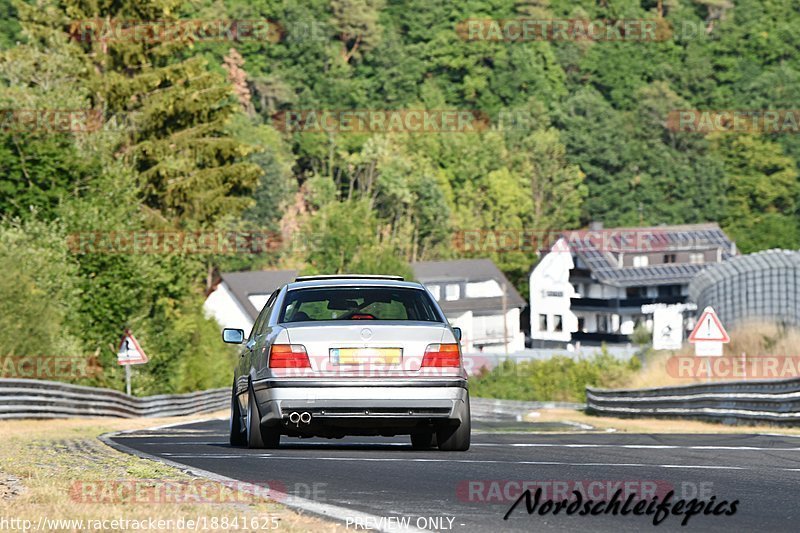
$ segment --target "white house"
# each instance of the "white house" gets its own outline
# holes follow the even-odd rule
[[[558,240],[549,253],[542,258],[530,276],[531,325],[532,339],[570,342],[572,334],[578,330],[578,318],[571,310],[571,302],[577,295],[573,286],[570,282],[570,273],[574,266],[573,258],[565,239]]]
[[[553,248],[545,254],[530,274],[531,338],[535,341],[570,341],[624,343],[640,323],[652,329],[652,316],[642,312],[642,306],[650,304],[681,304],[687,302],[689,293],[688,286],[697,274],[711,265],[723,262],[736,255],[736,246],[715,223],[702,224],[627,228],[603,228],[601,224],[593,224],[589,229],[562,233]]]
[[[520,328],[520,312],[526,303],[491,260],[482,259],[416,262],[411,265],[416,279],[424,284],[436,299],[451,324],[462,328],[462,347],[465,352],[484,351],[502,352],[506,350],[512,352],[524,349],[524,335]],[[284,284],[293,281],[299,273],[294,270],[234,272],[221,274],[221,280],[207,298],[204,307],[207,315],[214,317],[222,327],[236,327],[249,332],[259,312],[273,291]]]
[[[276,270],[270,271],[231,272],[221,274],[221,280],[213,291],[208,296],[204,304],[204,309],[207,315],[213,317],[224,328],[237,328],[245,330],[246,334],[250,332],[258,314],[274,290],[285,284],[294,280],[299,272],[295,270]]]

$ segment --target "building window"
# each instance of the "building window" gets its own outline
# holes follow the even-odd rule
[[[441,296],[441,287],[438,285],[429,285],[431,286],[427,286],[427,287],[433,296],[437,301],[439,301]]]
[[[647,297],[647,287],[627,287],[626,290],[626,298],[643,298]]]
[[[647,255],[638,255],[633,257],[633,266],[636,267],[644,267],[649,265],[649,259]]]
[[[554,315],[554,330],[555,332],[559,332],[563,331],[562,322],[562,316],[560,315]]]
[[[602,314],[596,314],[597,326],[597,332],[605,333],[609,331],[608,315]]]
[[[690,264],[703,264],[704,262],[704,255],[701,251],[700,253],[690,253],[689,256],[689,260]]]
[[[458,300],[460,296],[460,288],[458,284],[447,284],[445,288],[445,298],[447,301]]]
[[[539,314],[539,331],[547,331],[547,316],[544,314]]]
[[[664,285],[662,286],[658,286],[658,297],[664,297],[681,296],[681,285]]]
[[[676,254],[665,254],[663,257],[663,263],[676,263]]]
[[[583,317],[578,317],[577,322],[578,331],[582,332],[586,332],[585,323],[585,318]]]

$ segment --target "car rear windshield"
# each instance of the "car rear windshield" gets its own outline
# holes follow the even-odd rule
[[[280,323],[341,320],[385,320],[438,322],[442,321],[429,295],[424,290],[408,288],[378,287],[331,287],[290,290],[287,294],[280,317]]]

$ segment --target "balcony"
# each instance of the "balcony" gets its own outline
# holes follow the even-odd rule
[[[587,345],[599,345],[603,343],[614,344],[623,344],[631,342],[629,336],[616,333],[592,332],[574,332],[571,336],[572,342],[580,342]]]
[[[639,308],[643,305],[662,303],[665,304],[672,304],[685,303],[687,296],[664,296],[652,297],[630,298],[613,298],[609,299],[593,298],[571,298],[571,308],[574,310],[586,309],[609,310],[632,309]]]

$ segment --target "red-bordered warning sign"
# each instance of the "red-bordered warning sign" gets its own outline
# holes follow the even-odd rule
[[[694,329],[688,339],[690,343],[703,342],[717,342],[726,343],[730,342],[730,337],[722,325],[715,311],[710,306],[705,308],[698,321]]]
[[[133,335],[129,330],[125,330],[118,352],[118,364],[122,365],[143,364],[148,362],[148,357],[142,349]]]

